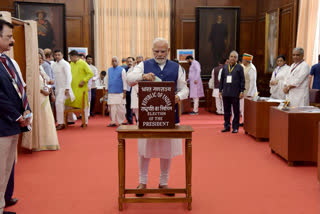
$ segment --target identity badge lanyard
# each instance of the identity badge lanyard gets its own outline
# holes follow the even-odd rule
[[[228,65],[229,71],[229,75],[230,75],[237,64],[237,62],[230,70],[230,64]]]
[[[236,63],[231,69],[229,64],[228,66],[229,70],[229,75],[227,76],[226,83],[232,83],[232,75],[231,74],[236,65]]]

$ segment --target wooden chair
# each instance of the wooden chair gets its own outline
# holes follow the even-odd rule
[[[102,99],[103,97],[102,106],[102,116],[105,116],[105,108],[107,104],[106,100],[105,102],[105,97],[106,91],[104,86],[103,88],[103,95]]]
[[[82,106],[81,108],[65,109],[64,113],[64,117],[65,127],[67,128],[68,123],[67,119],[68,115],[68,113],[81,113],[82,123],[82,127],[86,127],[85,120],[85,92],[83,92],[82,102]]]

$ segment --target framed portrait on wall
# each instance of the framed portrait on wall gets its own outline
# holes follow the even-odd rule
[[[279,8],[270,12],[266,13],[265,26],[265,73],[272,73],[274,68],[276,67],[276,60],[278,53],[279,33],[279,18],[280,10]]]
[[[68,53],[69,53],[73,50],[77,51],[79,55],[80,54],[84,54],[82,55],[87,56],[88,54],[88,48],[86,47],[68,47]],[[69,62],[70,60],[68,56]]]
[[[25,2],[15,1],[15,10],[17,18],[25,20],[34,20],[37,22],[38,34],[38,40],[39,48],[46,49],[44,48],[49,48],[52,50],[60,49],[64,54],[66,57],[66,48],[65,13],[65,4],[49,3]]]
[[[177,58],[180,64],[181,63],[187,63],[186,58],[186,57],[190,55],[194,58],[195,58],[195,50],[193,49],[177,49]]]
[[[200,62],[202,71],[201,72],[201,76],[206,79],[206,78],[210,78],[211,72],[214,67],[218,66],[219,62],[220,62],[228,58],[229,54],[232,50],[239,50],[239,37],[240,7],[196,7],[196,59]]]

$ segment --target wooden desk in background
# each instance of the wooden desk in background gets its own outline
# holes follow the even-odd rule
[[[102,111],[102,102],[101,104],[100,100],[103,96],[103,89],[97,88],[96,93],[95,105],[94,109],[94,113],[100,113],[101,115]]]
[[[173,129],[140,129],[134,125],[129,126],[124,125],[117,128],[118,136],[118,166],[119,188],[119,196],[118,200],[119,204],[119,210],[123,210],[123,203],[127,203],[164,202],[188,202],[188,210],[191,210],[191,204],[192,200],[191,191],[191,184],[192,162],[192,134],[193,130],[191,126],[177,126]],[[185,139],[185,143],[186,183],[186,187],[179,189],[126,189],[125,186],[125,139],[137,139],[140,138],[166,138]],[[125,194],[136,194],[139,193],[183,193],[187,195],[184,197],[147,197],[145,196],[141,198],[137,197],[126,197]]]
[[[279,155],[283,158],[288,161],[288,165],[293,166],[295,162],[311,162],[316,163],[318,159],[317,155],[318,151],[318,145],[320,113],[313,113],[307,112],[301,108],[294,108],[287,111],[280,110],[276,107],[270,107],[270,122],[269,126],[270,134],[270,139],[269,144],[271,151]]]
[[[268,139],[269,137],[269,108],[272,106],[278,106],[279,102],[257,101],[253,101],[252,98],[245,98],[244,103],[244,127],[245,133],[250,135],[257,139],[258,140]]]

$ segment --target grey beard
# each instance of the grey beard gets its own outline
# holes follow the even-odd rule
[[[159,64],[165,64],[165,63],[167,59],[168,58],[166,58],[162,60],[156,59],[154,60]]]

